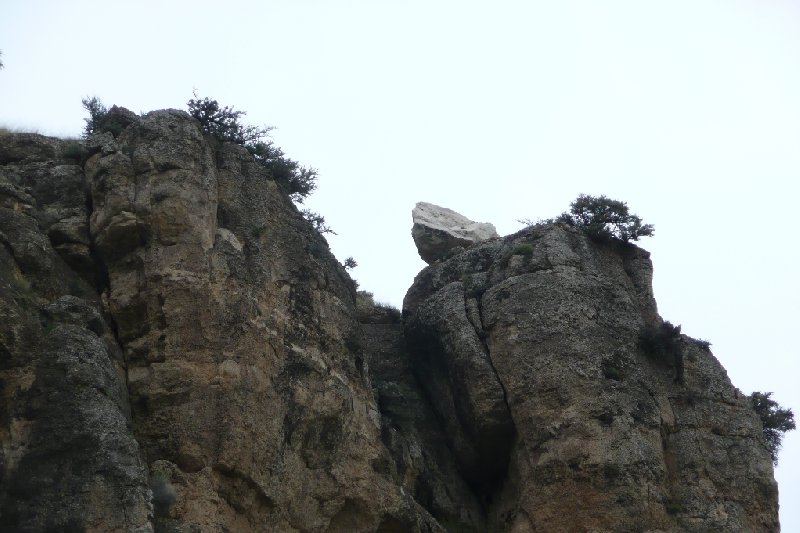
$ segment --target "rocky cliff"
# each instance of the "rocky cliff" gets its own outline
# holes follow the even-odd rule
[[[379,308],[356,309],[354,285],[319,235],[244,149],[203,136],[198,123],[181,111],[156,111],[140,117],[116,108],[117,134],[101,133],[80,144],[29,134],[0,135],[0,529],[7,531],[295,531],[299,532],[588,531],[777,531],[777,490],[758,420],[708,349],[687,337],[679,339],[683,365],[646,353],[641,333],[661,324],[651,290],[648,253],[630,245],[594,242],[574,228],[555,223],[479,243],[423,269],[406,296],[402,318]]]

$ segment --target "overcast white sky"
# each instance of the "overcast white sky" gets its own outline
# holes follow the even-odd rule
[[[78,136],[83,124],[82,96],[94,95],[137,112],[169,107],[184,108],[193,91],[248,112],[248,123],[277,126],[272,138],[289,156],[319,170],[319,189],[307,204],[324,215],[338,235],[328,239],[339,260],[353,255],[360,265],[352,274],[380,300],[399,306],[416,273],[423,267],[410,236],[411,210],[418,200],[447,206],[475,220],[493,222],[502,235],[521,229],[516,219],[555,216],[580,193],[603,194],[625,201],[657,231],[641,245],[652,252],[659,312],[692,336],[707,339],[736,386],[745,391],[775,391],[775,400],[800,412],[798,330],[800,291],[796,204],[800,191],[800,4],[791,0],[551,1],[294,0],[249,2],[0,0],[0,44],[6,69],[0,72],[0,125],[52,134]],[[776,475],[780,484],[783,531],[800,531],[800,436],[788,434]]]

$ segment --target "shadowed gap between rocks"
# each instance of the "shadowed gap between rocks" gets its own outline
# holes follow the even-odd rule
[[[490,360],[482,329],[479,305],[474,297],[466,297],[463,282],[453,282],[424,302],[406,320],[406,339],[409,345],[412,371],[420,384],[425,398],[438,418],[446,436],[448,445],[457,461],[461,475],[484,506],[484,513],[492,502],[494,493],[502,487],[507,477],[511,451],[516,432],[511,417],[504,389]]]

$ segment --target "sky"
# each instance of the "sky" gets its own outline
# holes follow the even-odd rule
[[[492,222],[502,236],[523,228],[517,221],[559,215],[581,192],[623,200],[657,231],[640,245],[653,253],[655,293],[661,315],[693,336],[711,341],[713,351],[742,392],[772,391],[779,404],[800,411],[797,328],[800,315],[800,278],[796,204],[800,191],[800,4],[791,0],[558,1],[380,0],[150,1],[0,0],[0,48],[5,69],[0,72],[0,126],[63,136],[79,136],[83,125],[82,98],[90,95],[137,112],[184,107],[194,91],[246,112],[247,123],[274,127],[272,138],[290,157],[319,170],[318,190],[306,201],[338,234],[326,237],[339,260],[353,255],[359,265],[351,274],[380,301],[399,306],[415,275],[424,267],[411,238],[411,209],[423,200],[450,208],[476,221]],[[778,469],[783,531],[799,531],[800,435],[787,433]]]

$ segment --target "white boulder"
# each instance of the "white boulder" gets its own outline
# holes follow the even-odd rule
[[[428,264],[445,257],[456,247],[466,247],[477,242],[498,237],[495,226],[489,223],[475,222],[452,210],[425,202],[418,202],[412,212],[413,225],[412,236],[421,258]]]

